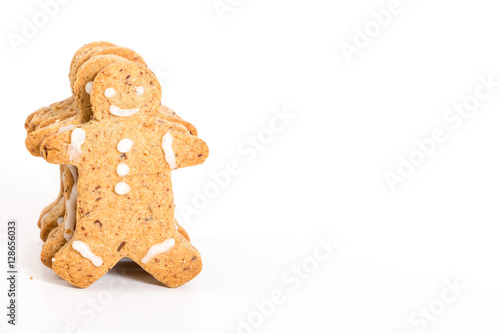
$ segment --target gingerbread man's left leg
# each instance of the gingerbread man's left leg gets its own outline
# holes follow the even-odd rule
[[[146,253],[140,252],[136,252],[132,245],[129,257],[141,266],[145,270],[158,280],[168,287],[178,287],[186,283],[198,275],[202,268],[202,263],[199,251],[191,245],[189,241],[177,231],[166,233],[163,235],[148,235],[148,230],[144,230],[142,236],[142,241],[146,240],[148,244],[147,248],[150,249]]]

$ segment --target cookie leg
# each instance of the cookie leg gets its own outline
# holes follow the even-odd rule
[[[48,217],[51,213],[51,212],[56,206],[60,204],[62,197],[62,193],[60,193],[55,201],[54,201],[45,207],[40,214],[37,224],[40,229],[42,225],[42,221]]]
[[[178,232],[186,239],[189,241],[190,241],[190,238],[187,232],[179,223],[175,217],[174,218],[174,223]]]
[[[109,250],[112,240],[98,240],[91,238],[79,238],[73,237],[70,241],[63,246],[60,250],[55,253],[52,263],[52,268],[57,275],[79,288],[86,288],[96,281],[110,270],[122,257],[119,253]]]
[[[62,196],[57,204],[57,205],[52,208],[49,212],[47,212],[41,220],[40,230],[40,238],[45,242],[50,232],[56,227],[63,222],[64,218],[65,210],[64,199]]]
[[[151,243],[142,250],[141,256],[131,257],[139,265],[159,281],[168,287],[178,287],[186,283],[198,275],[202,268],[202,263],[200,254],[180,233],[176,232],[174,236],[175,242],[174,246],[166,252],[159,253],[151,257],[147,255],[148,251],[156,244]]]
[[[53,209],[60,201],[63,195],[63,188],[62,177],[63,169],[61,165],[60,167],[60,174],[61,178],[60,185],[60,191],[58,196],[57,199],[43,209],[41,213],[37,224],[40,229],[41,227],[41,223],[43,219],[49,211]]]
[[[66,201],[69,197],[71,193],[71,189],[73,186],[74,179],[72,174],[68,167],[69,166],[61,165],[62,174],[61,176],[63,187],[63,199],[60,206],[56,206],[53,210],[59,207],[59,211],[57,212],[58,218],[48,219],[48,222],[42,224],[41,233],[41,237],[45,242],[45,243],[42,249],[42,261],[46,266],[51,267],[51,263],[50,261],[59,249],[67,243],[65,236],[64,238],[65,226],[64,221],[66,214]],[[53,231],[57,229],[57,231]]]
[[[42,247],[41,256],[41,260],[44,265],[52,269],[52,259],[57,251],[66,244],[66,240],[63,235],[64,229],[64,225],[59,225],[50,232],[45,242]]]

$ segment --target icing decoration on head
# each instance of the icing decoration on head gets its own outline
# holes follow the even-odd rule
[[[142,120],[157,114],[159,110],[161,99],[161,87],[155,75],[150,69],[143,65],[131,62],[116,62],[102,69],[95,77],[90,98],[94,119],[99,120],[110,117],[138,117]],[[115,94],[105,93],[111,91],[112,88]]]
[[[105,95],[107,98],[111,98],[115,96],[116,96],[116,92],[113,88],[109,88],[105,90]]]
[[[116,116],[125,117],[131,116],[135,114],[140,110],[139,108],[127,109],[122,109],[119,107],[115,105],[110,105],[109,110],[110,113]]]
[[[94,81],[90,81],[86,83],[85,88],[86,93],[90,95],[91,93],[93,82]]]
[[[142,96],[144,93],[144,87],[140,86],[136,88],[136,95],[138,96]]]
[[[102,55],[94,56],[81,65],[76,74],[73,89],[75,96],[75,101],[78,107],[81,109],[85,116],[85,121],[91,118],[92,113],[90,105],[90,96],[92,92],[93,82],[95,77],[102,69],[111,64],[118,62],[128,62],[128,60],[120,56],[108,54],[110,55]]]

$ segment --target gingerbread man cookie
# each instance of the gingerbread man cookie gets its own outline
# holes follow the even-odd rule
[[[146,66],[129,61],[114,63],[102,69],[93,81],[90,99],[92,114],[91,120],[70,130],[50,136],[44,140],[41,146],[42,156],[51,163],[68,165],[72,178],[77,179],[76,188],[66,201],[75,204],[75,217],[70,219],[62,237],[69,231],[69,241],[54,255],[52,267],[57,274],[77,287],[87,287],[101,277],[123,257],[129,257],[164,284],[171,287],[180,286],[196,276],[201,269],[201,259],[198,251],[177,230],[174,220],[174,208],[170,174],[173,169],[202,163],[208,155],[208,149],[205,143],[182,126],[159,117],[160,113],[161,88],[155,76]],[[66,204],[67,215],[72,207]]]

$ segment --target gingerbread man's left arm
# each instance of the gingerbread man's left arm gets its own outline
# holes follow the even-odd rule
[[[162,136],[162,148],[165,155],[165,159],[171,169],[197,165],[203,163],[208,156],[208,147],[205,142],[198,137],[187,133],[169,130]]]

